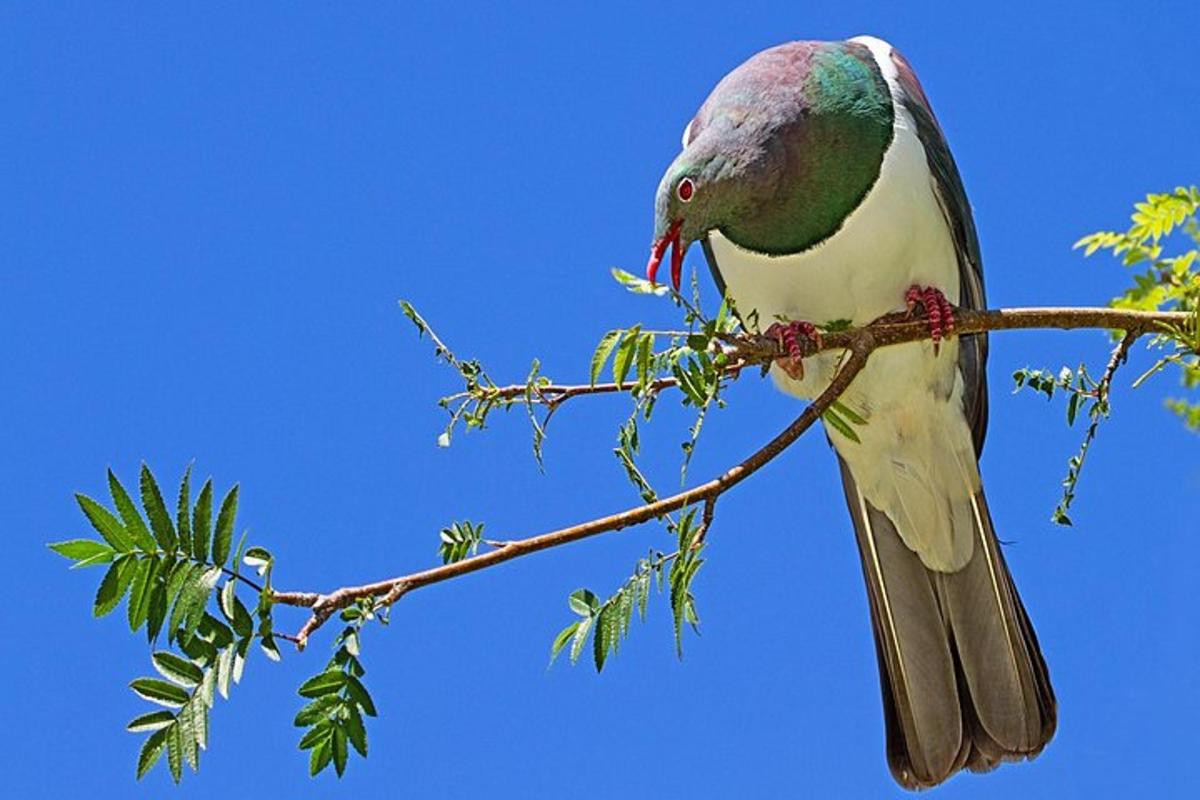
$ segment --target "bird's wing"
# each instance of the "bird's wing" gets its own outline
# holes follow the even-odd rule
[[[900,100],[915,122],[917,135],[923,145],[934,184],[933,188],[951,231],[956,249],[960,276],[960,291],[959,306],[970,309],[986,309],[980,248],[970,206],[956,165],[939,124],[910,64],[899,52],[893,49],[890,55],[897,71],[897,82],[901,95]],[[988,409],[985,367],[988,347],[986,334],[963,336],[960,343],[959,362],[964,381],[964,405],[977,454],[982,450],[987,425]]]

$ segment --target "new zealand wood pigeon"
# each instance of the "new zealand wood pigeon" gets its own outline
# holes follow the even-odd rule
[[[716,282],[750,326],[761,325],[784,341],[812,333],[811,324],[846,319],[859,326],[894,311],[923,306],[931,328],[931,340],[877,350],[840,401],[865,420],[856,443],[831,426],[826,429],[838,458],[865,576],[881,676],[889,765],[896,780],[908,789],[935,786],[962,768],[978,771],[1039,754],[1056,730],[1056,702],[1037,640],[1000,551],[983,493],[978,464],[987,422],[986,336],[953,337],[953,307],[985,308],[979,247],[971,212],[954,160],[913,70],[903,56],[880,39],[861,37],[842,42],[794,41],[759,53],[722,79],[685,129],[682,149],[658,187],[650,279],[670,247],[673,280],[677,288],[683,255],[690,243],[700,241]],[[771,368],[782,391],[810,399],[829,384],[840,355],[826,352],[799,363],[785,358]]]

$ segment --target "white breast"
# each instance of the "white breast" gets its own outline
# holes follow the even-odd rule
[[[774,257],[747,251],[713,230],[708,236],[719,270],[743,320],[756,311],[761,331],[779,318],[824,323],[843,319],[862,325],[904,306],[904,291],[914,284],[939,287],[951,302],[958,303],[960,290],[957,258],[952,236],[935,195],[925,153],[910,115],[897,101],[893,143],[884,157],[878,181],[840,230],[823,243],[804,253]],[[973,551],[973,522],[970,497],[980,486],[972,440],[961,406],[962,380],[957,367],[957,341],[949,340],[935,359],[929,342],[897,346],[876,352],[842,400],[869,420],[867,426],[855,429],[863,443],[856,444],[829,427],[827,433],[849,466],[865,498],[892,519],[907,545],[931,568],[952,571],[964,565]],[[798,383],[777,368],[771,370],[778,386],[789,393],[810,399],[824,389],[836,369],[838,354],[827,353],[805,361],[806,377]],[[896,93],[888,44],[865,39]]]

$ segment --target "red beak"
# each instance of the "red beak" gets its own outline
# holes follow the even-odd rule
[[[652,284],[656,283],[657,272],[668,246],[672,247],[671,260],[671,278],[674,289],[678,292],[680,288],[683,258],[684,253],[680,245],[680,237],[683,220],[681,219],[674,222],[663,237],[652,245],[650,258],[647,267],[647,278]]]

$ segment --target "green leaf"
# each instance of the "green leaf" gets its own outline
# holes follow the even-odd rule
[[[303,697],[315,698],[338,691],[345,685],[348,676],[340,670],[329,670],[312,677],[299,687],[298,692]]]
[[[599,598],[592,592],[586,588],[577,590],[570,595],[568,599],[569,605],[572,611],[581,616],[588,617],[592,615],[599,608],[600,604]]]
[[[76,493],[76,500],[94,528],[116,550],[122,552],[130,552],[133,548],[132,540],[121,522],[99,503],[84,494]]]
[[[834,400],[830,407],[840,415],[853,424],[859,426],[865,426],[869,423],[866,419],[840,401]]]
[[[106,573],[99,586],[95,598],[93,612],[96,618],[102,617],[112,612],[120,602],[129,586],[136,564],[136,558],[131,555],[125,555],[112,564]]]
[[[130,496],[110,468],[107,473],[110,491],[116,507],[123,521],[125,529],[130,538],[137,547],[145,552],[154,552],[157,548],[157,543],[147,527]]]
[[[265,655],[271,660],[277,662],[281,661],[281,654],[272,636],[264,636],[260,642],[260,647]]]
[[[238,501],[239,486],[235,484],[226,495],[222,502],[218,515],[212,546],[212,559],[214,563],[223,565],[229,557]]]
[[[310,776],[314,776],[318,774],[327,767],[331,760],[332,756],[331,733],[327,731],[325,737],[315,744],[311,752],[310,757]]]
[[[167,590],[169,579],[178,566],[169,560],[161,566],[150,589],[146,620],[147,639],[151,644],[155,641],[165,619],[169,604]]]
[[[53,543],[46,545],[53,551],[69,559],[76,560],[76,567],[101,563],[112,560],[116,552],[112,547],[105,543],[99,541],[87,539],[76,539]]]
[[[640,332],[640,325],[635,325],[624,334],[613,361],[613,372],[614,382],[620,387],[624,385],[635,356]]]
[[[203,671],[193,663],[169,651],[157,651],[152,654],[152,662],[158,672],[170,680],[186,688],[194,688],[200,684],[204,676]]]
[[[576,664],[586,642],[593,623],[594,617],[587,617],[579,622],[574,635],[570,652],[570,660],[572,664]]]
[[[299,749],[304,750],[314,747],[329,736],[332,728],[332,723],[327,719],[322,719],[311,729],[304,734],[298,745]]]
[[[356,704],[350,704],[346,706],[348,713],[343,722],[344,728],[350,742],[362,757],[366,757],[368,753],[367,735],[363,719]]]
[[[168,707],[180,707],[187,703],[189,696],[188,692],[182,688],[166,681],[152,678],[139,678],[129,684],[131,689],[139,696],[146,700]]]
[[[552,665],[561,651],[571,639],[575,633],[577,628],[581,623],[577,621],[562,629],[552,643],[550,659]]]
[[[336,773],[340,778],[344,773],[348,757],[348,752],[346,734],[344,730],[339,727],[334,727],[332,738],[333,761]]]
[[[626,271],[612,267],[611,272],[614,278],[627,289],[636,294],[647,294],[657,296],[662,296],[670,293],[670,287],[664,284],[654,284],[649,281],[636,276]]]
[[[176,523],[178,532],[178,543],[183,552],[192,555],[192,543],[190,519],[191,504],[190,499],[190,481],[191,465],[189,464],[182,479],[178,495]]]
[[[192,518],[192,555],[200,560],[207,560],[209,542],[211,537],[212,503],[213,492],[211,478],[206,480],[197,499]]]
[[[368,692],[365,687],[358,678],[353,675],[346,675],[346,682],[345,687],[350,698],[361,708],[363,712],[369,716],[377,716],[376,708]]]
[[[174,725],[166,729],[167,733],[166,741],[167,747],[168,766],[173,780],[177,785],[180,781],[182,774],[182,741],[180,725]]]
[[[145,741],[139,753],[137,764],[136,777],[139,781],[157,762],[160,758],[169,734],[169,728],[161,728],[154,731]],[[155,712],[159,713],[170,713],[168,712]]]
[[[231,684],[233,676],[233,664],[235,657],[235,646],[231,644],[222,650],[216,668],[218,671],[217,688],[223,698],[228,699]]]
[[[861,440],[856,432],[851,428],[849,424],[830,408],[825,411],[821,418],[831,427],[838,431],[841,435],[856,443],[861,443]]]
[[[164,551],[171,552],[175,550],[177,541],[175,530],[161,492],[153,475],[144,461],[141,466],[139,481],[142,504],[147,514],[155,540]]]
[[[590,385],[594,386],[609,356],[616,345],[623,331],[619,328],[606,333],[599,343],[592,357],[590,375]]]
[[[130,721],[127,725],[126,730],[134,733],[156,731],[166,727],[173,723],[176,718],[173,712],[166,710],[160,710],[141,715]]]
[[[327,717],[332,708],[341,704],[341,698],[334,694],[328,694],[319,697],[302,708],[296,715],[292,724],[297,727],[308,727]]]
[[[158,558],[148,557],[140,561],[131,580],[130,596],[128,606],[128,621],[131,631],[136,631],[146,622],[150,606],[151,599],[156,582],[160,564]]]
[[[262,547],[256,546],[252,546],[246,550],[242,560],[244,564],[256,570],[258,575],[262,575],[269,567],[272,561],[272,557],[269,551]]]

